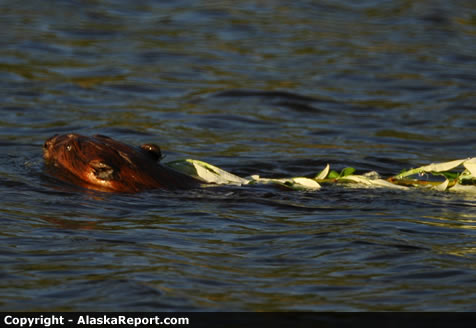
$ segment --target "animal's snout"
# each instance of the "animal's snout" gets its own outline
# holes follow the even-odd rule
[[[54,143],[58,135],[59,134],[55,134],[55,135],[51,137],[46,140],[43,146],[43,150],[44,148],[45,150],[50,148]]]

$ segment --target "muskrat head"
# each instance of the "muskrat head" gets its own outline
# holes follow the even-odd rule
[[[94,189],[130,192],[134,192],[144,189],[157,187],[158,183],[156,178],[157,162],[162,156],[159,146],[151,144],[144,145],[139,149],[134,148],[103,135],[96,135],[88,137],[77,134],[67,134],[65,135],[56,135],[46,140],[43,148],[45,161],[52,166],[66,171],[83,182],[83,186]]]

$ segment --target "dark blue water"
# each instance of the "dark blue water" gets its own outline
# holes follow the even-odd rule
[[[285,191],[268,187],[218,187],[181,192],[153,191],[130,195],[86,191],[54,180],[44,170],[41,147],[45,139],[56,133],[104,134],[134,145],[153,142],[161,145],[167,160],[186,158],[202,159],[241,176],[256,174],[266,177],[306,176],[319,172],[328,162],[336,171],[351,165],[360,173],[375,170],[385,177],[419,165],[475,156],[476,104],[476,6],[474,1],[295,1],[287,3],[280,1],[108,1],[1,1],[0,6],[0,251],[0,310],[117,310],[152,311],[175,310],[240,310],[263,311],[288,310],[388,310],[467,311],[476,309],[476,200],[474,195],[422,190],[399,191],[327,186],[316,192]]]

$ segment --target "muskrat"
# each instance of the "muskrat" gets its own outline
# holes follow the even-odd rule
[[[103,135],[84,136],[77,134],[67,134],[65,135],[56,135],[46,140],[43,148],[45,161],[52,169],[53,174],[62,180],[91,189],[112,192],[127,192],[132,193],[145,190],[161,188],[166,189],[179,189],[196,187],[200,185],[200,181],[158,163],[162,157],[159,146],[152,144],[145,144],[138,148],[130,146]]]

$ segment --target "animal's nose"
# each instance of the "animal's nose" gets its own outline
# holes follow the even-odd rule
[[[44,149],[48,149],[53,144],[56,139],[56,138],[58,135],[59,134],[55,134],[55,135],[51,137],[46,140],[43,146]]]

